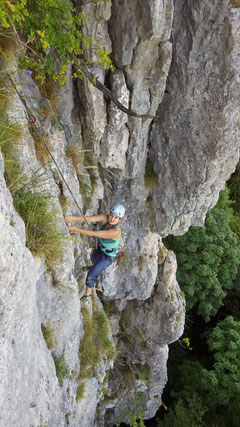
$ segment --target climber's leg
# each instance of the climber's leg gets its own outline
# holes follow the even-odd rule
[[[85,295],[79,299],[83,302],[85,302],[92,293],[92,290],[96,283],[96,281],[101,272],[109,266],[116,258],[117,257],[111,257],[102,252],[100,248],[99,248],[94,251],[92,258],[92,259],[94,263],[93,265],[88,272],[86,280],[86,286]]]
[[[94,265],[101,256],[102,252],[100,248],[101,247],[99,247],[95,249],[91,257],[92,262]],[[92,268],[91,266],[89,270]]]
[[[99,251],[101,252],[95,255],[95,260],[94,264],[89,271],[86,280],[86,285],[88,288],[92,288],[95,286],[97,278],[103,270],[107,268],[112,262],[112,261],[111,257],[107,255],[100,250]]]

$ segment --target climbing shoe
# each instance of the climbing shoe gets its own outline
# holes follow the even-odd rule
[[[82,303],[86,303],[84,302],[88,301],[91,296],[91,295],[88,296],[84,295],[80,298],[80,302]]]

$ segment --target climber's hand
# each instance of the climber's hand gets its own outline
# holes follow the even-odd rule
[[[72,223],[75,219],[75,217],[73,216],[68,216],[70,217],[66,217],[65,220],[66,224]]]
[[[67,224],[68,228],[69,231],[72,232],[77,232],[79,230],[76,226],[69,224]]]

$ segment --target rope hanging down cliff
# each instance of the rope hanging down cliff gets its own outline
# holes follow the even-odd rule
[[[78,209],[84,218],[85,222],[87,222],[86,218],[81,209],[72,192],[61,171],[46,142],[41,133],[39,128],[36,123],[36,119],[30,110],[24,98],[18,90],[15,83],[12,78],[10,74],[7,70],[5,64],[0,57],[0,62],[7,74],[10,81],[12,85],[23,105],[30,125],[35,125],[35,129],[48,152],[58,171],[61,177],[72,197]],[[81,70],[83,75],[99,90],[109,99],[122,111],[127,114],[134,117],[144,119],[155,119],[161,117],[145,114],[138,114],[131,110],[125,107],[109,89],[105,86],[88,70],[87,66],[81,63]],[[78,58],[74,57],[74,63],[79,64]]]
[[[87,223],[87,222],[86,218],[81,209],[70,187],[64,177],[63,174],[60,169],[46,142],[41,133],[39,128],[36,123],[36,119],[29,108],[26,102],[26,101],[17,88],[17,87],[10,74],[7,70],[4,63],[0,57],[0,63],[5,71],[12,85],[18,96],[24,107],[27,118],[30,125],[35,125],[35,128],[40,138],[48,152],[58,171],[58,172],[66,186],[72,197],[78,209],[83,217],[85,222]]]

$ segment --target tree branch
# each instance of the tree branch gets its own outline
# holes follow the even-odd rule
[[[86,65],[85,65],[82,61],[80,65],[82,74],[99,90],[109,99],[122,111],[127,114],[134,117],[144,119],[160,119],[160,116],[145,114],[139,114],[125,107],[112,92],[95,77],[88,69]],[[78,65],[78,59],[74,56],[74,60]]]

